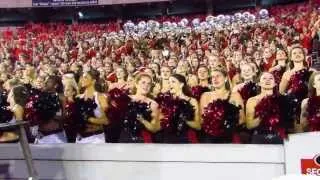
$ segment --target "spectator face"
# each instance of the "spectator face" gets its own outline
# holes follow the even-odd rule
[[[106,74],[108,74],[112,73],[112,67],[110,63],[106,63],[105,66],[104,70],[106,71]]]
[[[112,52],[111,55],[111,57],[113,60],[116,59],[116,55],[115,52]]]
[[[277,60],[286,60],[287,59],[287,55],[286,55],[285,51],[281,50],[277,50],[276,57]]]
[[[239,66],[240,68],[245,65],[249,63],[245,60],[243,60],[239,62]]]
[[[256,64],[259,65],[261,64],[262,60],[262,58],[259,52],[255,52],[254,55],[254,59]]]
[[[264,72],[260,78],[260,80],[259,85],[260,85],[262,89],[269,90],[271,90],[276,86],[274,77],[271,73],[265,72]]]
[[[180,82],[175,78],[171,76],[169,79],[169,84],[170,92],[173,94],[177,94],[181,92],[182,91],[183,83]]]
[[[237,38],[232,38],[230,42],[231,46],[232,47],[236,46],[238,43],[238,42]]]
[[[34,82],[34,87],[37,89],[43,89],[44,88],[43,83],[45,80],[42,76],[38,76]]]
[[[267,59],[272,57],[272,54],[270,48],[265,48],[263,56],[265,56],[263,57]]]
[[[229,48],[226,48],[224,51],[224,56],[226,57],[230,57],[231,56],[231,52]]]
[[[126,74],[124,69],[122,68],[117,68],[116,71],[116,75],[117,79],[124,79]]]
[[[137,91],[141,93],[142,95],[146,95],[149,94],[150,91],[152,86],[152,81],[150,77],[148,76],[143,76],[140,78],[141,79],[137,81],[136,85]]]
[[[197,68],[199,66],[199,62],[197,58],[192,58],[191,60],[191,64],[193,68]]]
[[[4,73],[0,73],[0,81],[4,82],[8,80],[8,74]]]
[[[64,88],[64,93],[65,97],[74,97],[76,95],[76,91],[75,90],[72,86],[72,85],[67,84]]]
[[[176,73],[178,74],[185,75],[187,73],[188,69],[186,63],[183,61],[179,61],[178,65],[176,69]]]
[[[157,64],[153,63],[151,65],[150,63],[150,68],[157,74],[161,73],[160,72],[159,67]]]
[[[168,80],[171,75],[171,71],[168,67],[164,66],[161,68],[161,78],[164,80]]]
[[[103,40],[101,38],[99,41],[99,47],[102,48],[103,48],[105,44]]]
[[[45,90],[50,91],[55,91],[57,86],[56,82],[50,78],[46,80],[45,85]]]
[[[238,62],[240,62],[243,58],[241,51],[235,51],[234,54],[234,60]]]
[[[177,66],[176,59],[174,58],[170,58],[168,61],[168,66],[171,68],[175,68]]]
[[[206,38],[205,34],[201,34],[201,38],[200,36],[202,42],[205,42],[207,38]]]
[[[203,55],[203,53],[202,49],[197,49],[196,52],[197,55],[200,59]]]
[[[213,68],[217,67],[220,63],[219,64],[219,60],[217,56],[209,56],[208,59],[209,68],[213,69]]]
[[[89,43],[85,41],[85,42],[82,43],[82,47],[85,51],[86,50],[89,48]]]
[[[212,85],[214,89],[215,88],[219,89],[223,87],[224,87],[227,80],[227,79],[222,72],[218,71],[213,71],[211,74]]]
[[[291,60],[294,62],[303,62],[305,58],[304,55],[303,49],[301,48],[294,48],[293,50],[292,48],[291,55]]]
[[[23,75],[24,74],[25,77],[30,77],[34,75],[35,71],[33,66],[28,66],[30,65],[26,66],[26,70],[25,68]]]
[[[246,50],[247,55],[248,54],[252,54],[253,50],[253,48],[251,47],[247,47]]]
[[[199,80],[208,80],[209,76],[209,74],[208,69],[204,67],[200,67],[197,72]]]
[[[247,46],[247,48],[253,48],[253,42],[252,41],[248,41]]]
[[[101,60],[102,60],[102,56],[101,53],[96,53],[96,59]]]
[[[6,67],[3,63],[1,64],[0,65],[0,73],[5,73],[6,71]]]
[[[86,88],[91,86],[94,85],[95,81],[87,72],[85,72],[82,77],[80,82],[81,86],[81,87]]]
[[[63,63],[60,65],[60,70],[63,74],[64,73],[68,71],[68,67],[67,64]]]
[[[287,47],[287,40],[283,38],[280,40],[280,42],[283,47]]]
[[[255,75],[254,70],[251,66],[252,65],[246,64],[242,66],[241,67],[241,77],[245,80],[253,80],[254,76]]]
[[[52,48],[49,48],[47,52],[47,56],[49,56],[49,57],[53,55],[54,55],[55,51],[54,48],[50,47]]]
[[[131,74],[135,72],[135,67],[132,63],[128,63],[127,62],[126,67],[127,72]]]

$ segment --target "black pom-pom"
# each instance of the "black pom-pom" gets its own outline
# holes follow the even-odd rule
[[[75,101],[75,107],[78,114],[77,117],[78,117],[77,120],[78,120],[77,124],[82,127],[84,126],[90,117],[94,117],[94,111],[97,107],[97,105],[94,100],[90,99],[84,100],[86,99],[80,98],[76,98]]]
[[[182,99],[177,98],[174,104],[175,104],[173,116],[172,121],[172,127],[174,131],[178,136],[187,131],[188,127],[189,126],[185,123],[188,121],[193,121],[194,119],[195,112],[194,108],[189,101]]]
[[[125,115],[123,122],[123,126],[124,130],[128,132],[133,140],[138,139],[139,136],[141,132],[144,128],[143,124],[139,121],[137,120],[138,116],[142,116],[142,118],[148,121],[151,121],[152,119],[152,112],[149,104],[144,102],[137,102],[132,100],[128,105],[128,110]]]
[[[258,93],[258,88],[257,84],[250,81],[250,82],[247,83],[238,91],[245,103],[246,103],[248,99],[257,95]]]
[[[31,125],[36,125],[41,121],[47,121],[55,117],[57,112],[60,110],[61,106],[59,98],[59,95],[55,93],[43,92],[39,92],[35,95],[30,97],[26,105],[25,110],[25,119],[31,123]]]

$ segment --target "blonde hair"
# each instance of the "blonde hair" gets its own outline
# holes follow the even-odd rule
[[[74,88],[77,94],[79,94],[79,88],[77,83],[73,74],[69,73],[71,74],[67,74],[63,75],[62,79],[62,83],[64,87],[68,86],[68,85]]]

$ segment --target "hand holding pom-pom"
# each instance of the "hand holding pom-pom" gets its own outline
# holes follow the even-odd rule
[[[203,121],[203,126],[204,132],[212,136],[219,137],[228,135],[230,136],[233,132],[238,122],[239,116],[239,112],[240,108],[232,104],[231,104],[226,100],[216,100],[215,102],[209,103],[205,109],[205,111],[202,115]]]
[[[130,97],[128,96],[128,92],[125,91],[117,88],[113,88],[115,89],[110,90],[108,94],[109,100],[109,107],[106,113],[109,120],[111,120],[111,123],[120,123],[121,119],[122,121],[124,117],[124,113],[122,112],[126,112],[128,108],[128,105],[130,101]]]
[[[162,117],[160,120],[160,124],[162,128],[162,129],[166,129],[170,127],[170,123],[173,116],[173,114],[176,110],[176,107],[174,101],[175,101],[172,94],[168,92],[169,93],[161,93],[157,96],[155,100],[159,105],[160,110]]]
[[[152,113],[149,104],[143,102],[139,102],[131,101],[128,105],[128,110],[125,114],[123,122],[124,129],[129,133],[132,139],[137,139],[140,135],[141,130],[144,129],[144,126],[142,122],[140,122],[145,120],[147,121],[151,121],[152,117],[151,115]]]
[[[176,98],[174,102],[174,110],[171,122],[171,127],[175,134],[179,136],[180,135],[187,131],[188,127],[187,122],[189,121],[193,121],[195,112],[194,108],[191,104],[191,103],[184,99]]]
[[[40,121],[46,121],[50,120],[56,116],[56,113],[61,109],[59,97],[58,95],[54,93],[44,92],[38,92],[38,94],[31,96],[25,107],[25,119],[31,123],[31,125],[36,125],[40,123]]]
[[[283,129],[283,123],[281,120],[281,115],[280,100],[279,96],[275,95],[270,95],[272,96],[267,96],[261,99],[258,103],[255,108],[255,117],[260,119],[261,120],[260,124],[258,128],[265,130],[278,132],[282,127]]]

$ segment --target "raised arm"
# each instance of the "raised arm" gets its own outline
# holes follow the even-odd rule
[[[279,87],[279,91],[281,94],[285,94],[288,84],[289,80],[288,76],[289,78],[289,73],[287,72],[285,72],[282,77]]]

